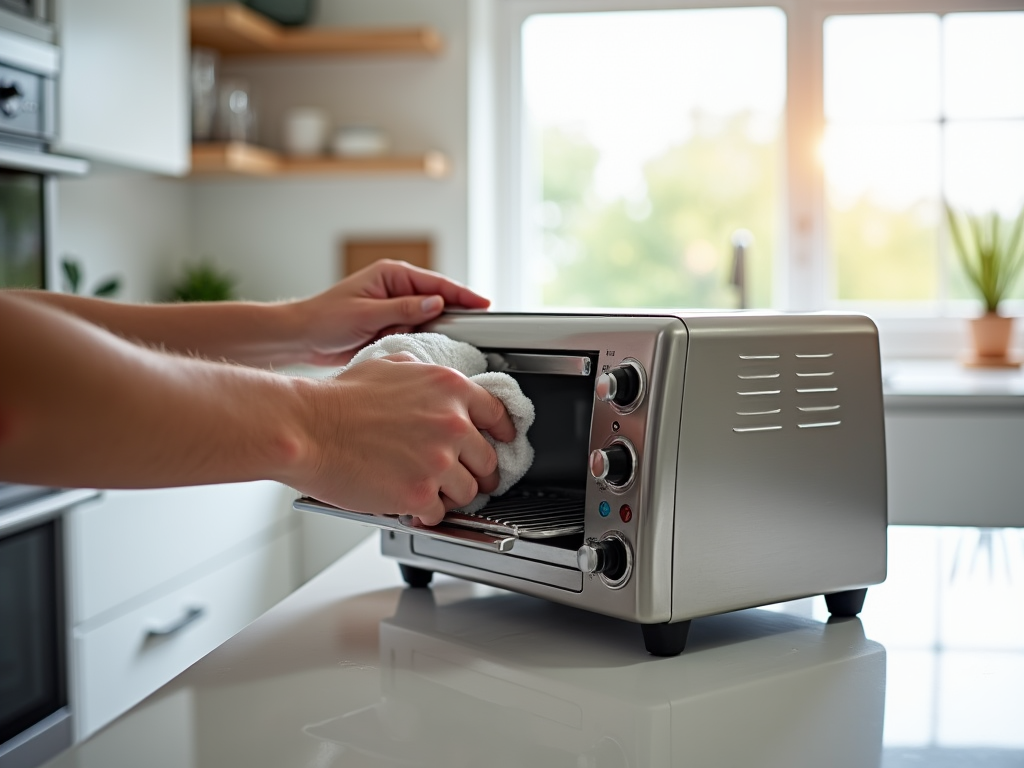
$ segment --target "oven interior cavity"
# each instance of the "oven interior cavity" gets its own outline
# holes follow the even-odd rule
[[[512,376],[535,406],[536,418],[527,435],[535,453],[534,462],[522,480],[501,497],[493,497],[486,507],[472,515],[451,512],[446,518],[446,523],[497,534],[509,535],[575,551],[582,543],[592,414],[594,405],[594,386],[597,354],[592,352],[561,352],[546,354],[486,350],[491,370],[500,370]]]

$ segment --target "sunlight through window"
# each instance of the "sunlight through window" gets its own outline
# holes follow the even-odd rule
[[[532,178],[533,203],[528,252],[528,302],[543,306],[668,307],[736,307],[736,291],[730,284],[733,233],[743,228],[754,234],[746,268],[752,305],[770,306],[783,196],[781,174],[786,72],[786,19],[778,8],[541,14],[528,19],[522,30],[526,158]]]

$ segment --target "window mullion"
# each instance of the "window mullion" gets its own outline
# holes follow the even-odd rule
[[[824,184],[819,145],[823,136],[822,15],[801,2],[788,9],[786,132],[786,211],[785,242],[780,244],[780,269],[776,277],[778,302],[785,309],[819,309],[829,301],[827,290],[829,275],[824,244]]]

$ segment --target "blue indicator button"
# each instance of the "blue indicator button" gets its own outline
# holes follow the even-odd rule
[[[611,509],[610,504],[606,501],[601,501],[599,507],[600,516],[605,517],[609,516]]]

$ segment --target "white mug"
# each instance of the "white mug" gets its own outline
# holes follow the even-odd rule
[[[283,148],[287,154],[297,156],[314,156],[323,154],[326,145],[330,123],[326,113],[321,109],[308,107],[290,109],[285,115],[283,129]]]

